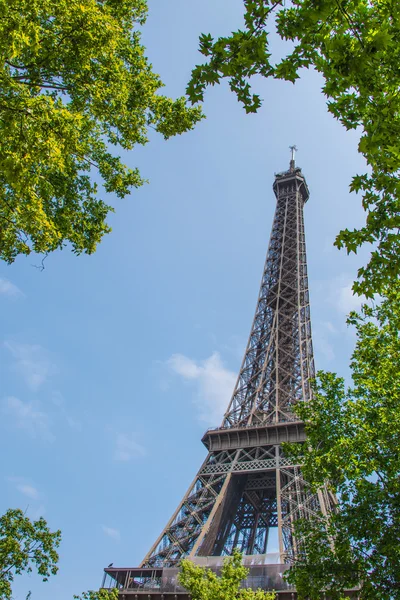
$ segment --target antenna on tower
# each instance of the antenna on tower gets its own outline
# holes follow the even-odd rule
[[[295,154],[297,150],[296,144],[291,146],[289,146],[289,147],[291,151],[290,170],[292,172],[294,171],[295,167]]]

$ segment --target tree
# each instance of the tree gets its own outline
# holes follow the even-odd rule
[[[34,566],[43,581],[47,581],[50,575],[55,575],[58,569],[57,565],[58,559],[57,549],[61,540],[61,531],[50,532],[46,522],[43,518],[32,522],[20,509],[10,509],[0,517],[0,597],[9,600],[12,596],[12,585],[15,575],[32,572]]]
[[[340,232],[335,241],[337,248],[345,247],[348,253],[355,252],[362,244],[371,243],[375,245],[368,264],[360,269],[353,290],[370,298],[390,280],[394,281],[400,276],[400,178],[400,96],[399,92],[400,74],[398,66],[400,59],[400,4],[395,0],[293,0],[285,9],[283,0],[244,0],[244,29],[214,40],[210,34],[200,36],[200,51],[208,61],[195,67],[186,92],[193,103],[203,100],[206,86],[218,84],[223,79],[228,79],[230,88],[235,93],[247,112],[256,112],[261,105],[261,98],[251,91],[250,78],[257,75],[295,82],[302,68],[314,68],[324,76],[325,84],[322,90],[327,99],[328,109],[347,129],[359,129],[362,133],[358,151],[365,157],[370,172],[353,177],[350,190],[362,193],[362,205],[366,213],[365,225],[357,230]],[[281,38],[290,42],[288,55],[276,65],[271,63],[268,42],[268,31],[275,26]],[[270,24],[275,15],[275,25]]]
[[[221,572],[221,576],[217,576],[214,572],[209,569],[197,566],[188,559],[183,559],[180,566],[181,570],[178,577],[180,583],[191,595],[194,600],[232,600],[236,598],[243,600],[274,600],[276,595],[275,592],[266,592],[260,589],[256,591],[248,588],[239,589],[241,581],[247,577],[249,571],[242,565],[242,554],[236,549],[234,549],[232,556],[225,559]]]
[[[361,316],[351,312],[348,322],[356,328],[357,341],[351,363],[353,386],[346,389],[343,379],[332,373],[319,372],[314,395],[311,402],[297,405],[296,412],[306,425],[307,442],[304,447],[288,446],[289,453],[302,457],[304,478],[316,489],[328,480],[334,491],[338,492],[339,511],[326,518],[300,523],[298,533],[303,542],[303,553],[290,572],[289,579],[294,583],[301,597],[320,598],[320,589],[330,590],[329,597],[339,598],[343,590],[360,584],[362,599],[387,599],[400,598],[400,339],[400,286],[386,290],[382,303],[374,307],[363,306]]]
[[[92,253],[104,234],[111,230],[105,219],[112,209],[98,195],[98,187],[92,176],[98,174],[106,192],[112,192],[121,198],[144,182],[138,169],[128,169],[114,153],[113,146],[129,151],[137,144],[147,144],[148,129],[153,128],[166,138],[190,130],[202,116],[199,108],[187,108],[185,98],[173,100],[158,93],[163,84],[148,62],[140,38],[139,28],[145,21],[147,5],[145,0],[0,0],[0,257],[10,264],[18,255],[32,252],[48,253],[69,243],[75,253]]]
[[[82,594],[82,596],[74,596],[74,600],[118,600],[118,590],[119,589],[115,588],[111,590],[103,589],[98,590],[100,591],[89,591]]]

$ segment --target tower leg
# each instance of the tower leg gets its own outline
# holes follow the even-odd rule
[[[284,555],[283,532],[282,505],[281,502],[281,477],[279,465],[280,448],[276,445],[276,461],[277,465],[276,472],[276,483],[277,505],[278,534],[280,562],[284,564]]]

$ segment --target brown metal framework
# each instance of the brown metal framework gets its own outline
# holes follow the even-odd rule
[[[310,380],[314,375],[303,209],[309,195],[307,184],[292,155],[289,170],[276,175],[273,187],[277,201],[276,210],[255,315],[243,361],[232,397],[220,427],[206,432],[202,440],[208,450],[208,455],[178,507],[140,565],[142,569],[175,568],[184,556],[199,562],[204,557],[219,557],[230,554],[237,546],[249,560],[258,557],[260,565],[289,563],[295,558],[301,543],[294,535],[294,525],[297,519],[324,514],[335,508],[335,497],[325,488],[314,494],[302,477],[300,465],[292,463],[283,453],[281,445],[283,441],[305,442],[304,425],[293,412],[294,403],[310,400]],[[271,554],[268,543],[272,529],[277,531],[278,551]]]

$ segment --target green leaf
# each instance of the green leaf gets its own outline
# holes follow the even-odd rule
[[[34,252],[46,254],[69,244],[75,254],[93,253],[104,235],[111,231],[106,218],[112,209],[105,201],[105,193],[100,196],[93,178],[98,173],[105,191],[122,199],[144,183],[137,169],[128,169],[112,148],[131,150],[138,144],[147,144],[149,127],[161,132],[165,139],[192,129],[203,116],[199,107],[189,108],[183,98],[174,101],[158,93],[163,84],[147,60],[137,26],[145,21],[147,6],[145,0],[82,0],[78,2],[67,0],[0,0],[0,48],[2,56],[0,90],[0,258],[11,264],[19,254]],[[209,36],[204,36],[204,49],[211,44]]]

